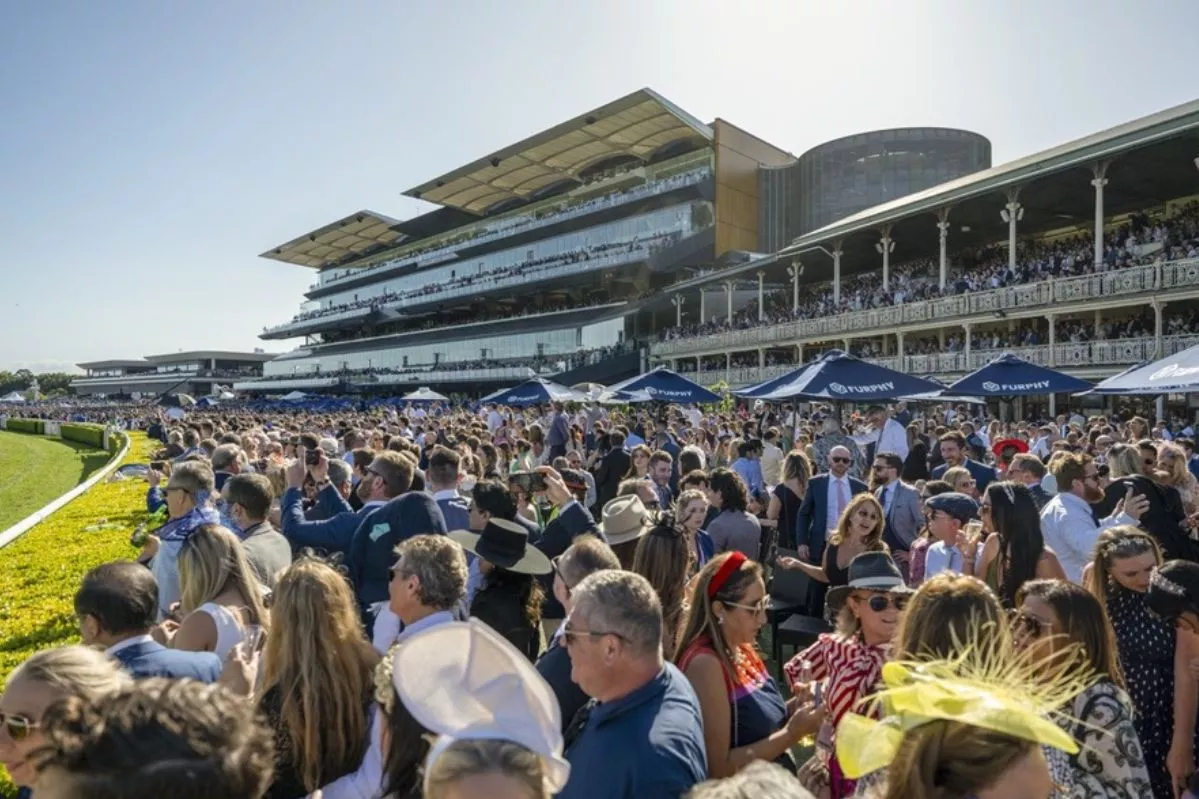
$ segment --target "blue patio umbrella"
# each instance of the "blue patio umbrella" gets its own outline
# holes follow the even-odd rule
[[[583,394],[563,385],[541,378],[534,378],[514,387],[495,392],[480,399],[478,403],[484,405],[492,402],[513,407],[523,407],[557,401],[565,402],[574,401],[582,401],[586,398]]]
[[[859,359],[840,350],[833,349],[826,352],[817,359],[787,375],[734,392],[737,396],[769,400],[797,398],[848,401],[874,401],[939,391],[943,387],[936,383]]]
[[[1199,393],[1199,346],[1195,346],[1169,356],[1134,367],[1098,383],[1090,393],[1105,395],[1158,395],[1168,393]]]
[[[1092,388],[1091,383],[1047,367],[1041,366],[1022,359],[1011,353],[1004,353],[981,368],[960,379],[944,390],[946,394],[994,397],[1027,396],[1080,392]]]
[[[720,402],[721,396],[665,367],[659,367],[610,387],[601,401],[634,403],[655,401],[682,404],[699,404]]]

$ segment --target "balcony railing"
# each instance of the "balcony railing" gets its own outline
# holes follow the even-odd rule
[[[655,343],[650,347],[653,356],[669,356],[771,345],[792,345],[799,341],[849,337],[893,331],[897,327],[927,323],[940,324],[949,319],[963,319],[1003,311],[1022,310],[1173,289],[1199,287],[1199,258],[1133,267],[1101,274],[1052,279],[1036,283],[944,297],[883,308],[849,312],[823,317]]]
[[[388,385],[488,381],[527,380],[536,376],[536,372],[529,366],[499,366],[488,368],[435,370],[429,371],[420,371],[398,374],[387,374],[375,375],[377,379],[356,381],[364,385]]]
[[[970,353],[954,352],[864,359],[891,369],[917,375],[959,375],[981,368],[1004,352],[1010,352],[1033,363],[1056,368],[1112,367],[1126,367],[1157,357],[1155,338],[1143,337],[1079,343],[1054,344],[1052,348],[1046,345],[992,349],[972,349]],[[731,369],[705,369],[684,374],[702,385],[708,386],[726,380],[732,386],[749,385],[777,377],[798,367],[792,364],[761,367],[735,367]],[[1163,336],[1160,358],[1171,355],[1199,344],[1199,334]]]

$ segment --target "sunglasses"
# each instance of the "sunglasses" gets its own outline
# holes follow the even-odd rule
[[[840,463],[847,464],[851,462],[851,458],[841,457],[830,457],[831,462],[836,463]]]
[[[745,610],[755,615],[765,613],[769,606],[769,598],[764,597],[752,605],[741,604],[730,602],[721,602],[729,607]]]
[[[865,601],[869,608],[876,613],[881,613],[891,607],[898,611],[902,611],[906,609],[909,599],[905,594],[872,594]],[[861,601],[861,597],[857,598]]]
[[[1047,632],[1050,625],[1038,618],[1027,613],[1019,611],[1014,611],[1012,617],[1012,622],[1016,629],[1025,633],[1032,638],[1040,638]]]
[[[585,636],[589,638],[599,638],[610,635],[614,636],[622,641],[628,640],[619,633],[612,631],[603,631],[581,630],[574,629],[567,625],[563,627],[562,640],[564,645],[568,647],[573,646],[579,636]]]
[[[40,728],[41,724],[21,714],[9,714],[0,712],[0,722],[10,739],[17,742],[25,740],[32,731]]]

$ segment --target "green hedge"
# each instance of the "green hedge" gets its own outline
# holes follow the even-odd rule
[[[43,420],[35,419],[15,419],[9,418],[6,424],[6,429],[15,432],[35,434],[44,434],[44,424]]]
[[[104,429],[103,425],[93,424],[63,423],[60,427],[60,434],[63,439],[72,441],[99,449],[103,448],[104,436]]]

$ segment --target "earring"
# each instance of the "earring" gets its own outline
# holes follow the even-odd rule
[[[725,621],[724,617],[718,617],[718,624],[723,625],[724,621]]]

